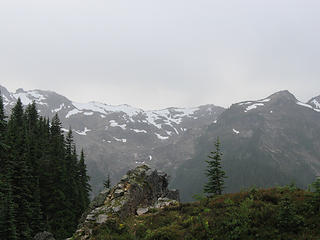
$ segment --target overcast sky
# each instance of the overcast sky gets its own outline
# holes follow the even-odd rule
[[[276,91],[286,89],[295,94],[297,98],[303,101],[320,94],[320,0],[129,0],[0,0],[0,84],[12,91],[18,88],[51,90],[64,95],[70,99],[79,102],[94,100],[112,104],[126,103],[146,109],[155,109],[173,106],[194,106],[209,103],[227,107],[232,103],[244,100],[263,98]]]

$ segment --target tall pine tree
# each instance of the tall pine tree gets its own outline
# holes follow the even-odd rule
[[[6,117],[4,111],[3,99],[0,91],[0,239],[7,240],[17,240],[16,223],[14,213],[14,203],[12,199],[12,188],[10,184],[11,178],[11,172],[7,167],[8,162],[7,161],[8,153],[7,151],[9,146],[5,144],[5,140],[7,127]]]
[[[208,155],[209,160],[206,160],[206,161],[208,165],[206,173],[208,177],[208,182],[205,186],[204,188],[204,192],[209,194],[212,195],[221,195],[224,188],[224,178],[226,178],[225,172],[222,169],[221,163],[222,157],[222,153],[220,147],[220,141],[218,137],[215,143],[215,151],[211,152],[209,156]]]
[[[40,157],[41,155],[39,143],[40,136],[39,129],[39,118],[35,103],[34,101],[32,104],[27,107],[25,112],[26,128],[26,159],[28,167],[30,168],[32,177],[30,185],[30,189],[32,194],[32,198],[31,205],[32,215],[30,220],[30,224],[32,231],[32,236],[39,232],[43,229],[43,222],[41,209],[40,198]]]
[[[89,182],[90,179],[87,173],[83,149],[82,149],[80,157],[79,166],[79,171],[80,189],[80,199],[79,199],[81,203],[81,212],[83,212],[88,206],[90,202],[89,195],[91,188]]]
[[[30,220],[32,216],[32,207],[31,209],[32,195],[31,191],[32,179],[31,172],[26,160],[26,132],[23,106],[20,97],[12,111],[12,113],[8,122],[7,138],[6,142],[10,147],[8,151],[6,169],[8,172],[8,182],[11,186],[12,191],[13,211],[18,239],[23,239],[27,240],[32,239],[32,232],[30,224]]]
[[[46,186],[50,193],[50,199],[48,199],[47,214],[48,223],[50,231],[54,233],[56,238],[61,239],[68,237],[68,226],[69,222],[65,219],[69,211],[67,211],[69,204],[66,197],[67,179],[67,175],[65,158],[65,154],[64,137],[62,133],[61,127],[61,123],[57,114],[53,118],[51,122],[50,133],[49,158],[49,167],[51,171],[49,176],[49,181],[48,186]]]

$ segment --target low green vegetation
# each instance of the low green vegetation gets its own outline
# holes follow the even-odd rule
[[[129,239],[136,240],[140,239],[147,240],[191,240],[210,239],[215,240],[258,239],[274,240],[281,239],[320,239],[320,202],[318,185],[319,181],[314,185],[316,188],[314,192],[299,189],[294,186],[289,186],[266,189],[259,189],[253,188],[246,191],[242,191],[238,193],[221,195],[209,198],[204,197],[199,201],[191,203],[185,203],[150,212],[140,216],[133,216],[126,219],[112,218],[105,223],[93,229],[93,240]]]

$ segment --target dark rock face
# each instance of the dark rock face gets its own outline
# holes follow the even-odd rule
[[[34,240],[55,240],[55,239],[51,233],[49,232],[43,231],[45,232],[40,232],[35,235]]]
[[[179,194],[178,190],[168,190],[168,175],[162,171],[152,170],[147,165],[141,165],[132,170],[128,171],[126,175],[121,179],[119,183],[110,190],[105,190],[98,195],[90,205],[89,209],[82,218],[82,221],[75,235],[76,239],[86,240],[90,238],[91,230],[97,225],[104,223],[110,218],[117,217],[124,218],[133,215],[139,215],[148,213],[149,210],[153,208],[162,208],[169,205],[178,204],[179,198]]]

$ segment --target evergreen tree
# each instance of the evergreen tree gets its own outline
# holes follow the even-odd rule
[[[48,211],[51,199],[51,192],[52,188],[47,186],[50,186],[52,175],[49,155],[50,151],[50,128],[49,119],[44,118],[40,117],[38,122],[39,128],[39,149],[40,153],[39,160],[39,167],[41,170],[39,174],[40,199],[42,213],[43,215],[43,223],[45,229],[49,229],[49,215]]]
[[[65,194],[66,196],[66,204],[68,205],[68,209],[65,211],[68,211],[66,218],[67,218],[69,223],[68,227],[68,231],[72,232],[76,229],[77,223],[77,219],[80,206],[78,199],[79,197],[79,193],[77,179],[77,169],[78,167],[76,151],[73,139],[72,129],[70,128],[67,134],[65,142],[65,154],[66,170],[67,174],[66,176],[67,186]]]
[[[40,158],[41,154],[39,146],[39,135],[40,137],[39,128],[39,118],[35,103],[33,100],[33,103],[27,107],[25,112],[26,126],[26,159],[28,167],[31,169],[31,173],[32,177],[30,185],[32,196],[31,206],[32,210],[32,216],[30,220],[30,224],[32,231],[32,236],[41,231],[43,227],[43,222],[41,209],[40,198]]]
[[[67,209],[70,207],[66,197],[67,179],[66,175],[67,175],[66,169],[65,154],[64,137],[62,133],[61,127],[61,123],[57,114],[53,118],[51,122],[50,133],[49,158],[49,165],[50,173],[48,176],[48,185],[46,186],[46,190],[50,194],[49,197],[46,208],[47,218],[49,229],[54,234],[56,238],[61,239],[68,237],[68,227],[69,222],[65,219],[68,213]]]
[[[31,232],[30,221],[32,214],[32,210],[31,206],[32,198],[31,190],[32,178],[29,167],[26,161],[26,133],[23,108],[20,97],[12,111],[12,113],[8,122],[8,126],[6,142],[9,146],[6,167],[8,183],[11,185],[13,206],[13,215],[15,219],[17,235],[18,239],[24,239],[26,240],[31,239]]]
[[[208,165],[206,172],[206,174],[208,177],[208,182],[205,186],[204,188],[204,192],[213,195],[221,195],[224,188],[224,178],[226,178],[225,173],[222,169],[221,163],[222,157],[222,153],[220,147],[220,142],[218,137],[215,143],[215,151],[211,152],[206,161]]]
[[[89,183],[90,178],[89,177],[87,174],[86,166],[85,162],[83,149],[82,149],[80,157],[79,166],[79,170],[80,188],[80,196],[81,208],[81,212],[83,212],[88,206],[90,202],[89,196],[90,190],[91,192],[91,187]]]
[[[107,189],[111,187],[111,183],[110,174],[109,175],[108,173],[107,178],[104,182],[104,188]]]
[[[61,122],[56,114],[50,124],[49,120],[39,116],[34,102],[24,110],[20,98],[12,111],[8,124],[6,121],[2,99],[0,94],[0,240],[31,240],[36,233],[44,229],[52,232],[57,239],[64,239],[72,234],[76,228],[78,219],[89,203],[89,196],[90,186],[85,164],[83,150],[79,162],[78,159],[71,129],[65,139],[61,127]]]
[[[12,200],[12,189],[10,184],[10,180],[11,172],[7,167],[7,155],[8,145],[5,144],[7,125],[2,96],[0,91],[0,239],[7,240],[17,240],[17,237],[14,214],[14,204]]]

